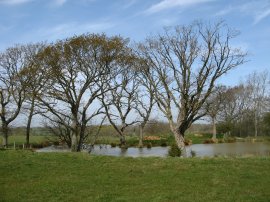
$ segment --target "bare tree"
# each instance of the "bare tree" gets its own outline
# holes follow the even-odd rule
[[[56,117],[51,118],[50,116],[44,124],[45,128],[52,134],[57,137],[60,141],[66,143],[69,148],[71,148],[72,140],[72,132],[69,126],[68,128],[67,125],[71,125],[71,116],[69,117],[65,116],[60,119],[57,117]],[[65,121],[65,123],[61,122],[64,121]]]
[[[269,95],[267,91],[269,90],[270,82],[268,70],[260,73],[254,72],[248,76],[247,83],[247,88],[250,89],[250,106],[252,113],[253,111],[254,123],[254,136],[257,137],[258,135],[258,124],[261,118],[262,118],[263,112],[267,109],[269,102],[268,104]]]
[[[47,76],[51,78],[51,82],[47,82],[48,88],[43,92],[46,96],[39,101],[47,108],[48,112],[45,116],[56,116],[66,127],[70,128],[72,135],[71,143],[72,151],[80,151],[82,143],[85,139],[85,132],[87,127],[87,123],[102,112],[102,106],[100,106],[96,103],[96,99],[104,93],[109,90],[109,86],[106,85],[108,80],[111,80],[114,76],[114,72],[119,63],[117,62],[125,55],[126,45],[127,41],[119,37],[107,37],[104,35],[99,35],[91,34],[70,38],[47,47],[40,56],[43,63],[44,68],[47,69]],[[68,118],[71,114],[71,125],[66,124],[62,117]]]
[[[222,104],[224,101],[224,93],[226,89],[226,87],[224,86],[217,86],[209,97],[206,102],[206,105],[207,115],[210,117],[212,125],[212,139],[215,140],[216,140],[216,132],[217,134],[216,126],[217,118],[218,114],[222,111]]]
[[[134,101],[136,102],[135,109],[138,114],[139,114],[140,120],[139,129],[140,127],[139,134],[139,147],[143,147],[143,135],[144,129],[150,118],[151,113],[154,105],[155,104],[154,93],[154,89],[153,87],[143,72],[138,74],[140,75],[138,76],[139,80],[139,87],[136,100]]]
[[[145,72],[149,80],[154,87],[154,94],[159,108],[164,114],[168,120],[178,146],[183,152],[185,147],[184,140],[185,132],[191,125],[191,124],[207,114],[201,111],[202,107],[212,92],[216,81],[223,75],[232,69],[244,63],[246,53],[237,48],[231,46],[231,41],[238,33],[230,29],[222,22],[218,23],[211,25],[200,23],[196,23],[186,26],[179,26],[172,29],[167,29],[164,34],[149,38],[144,44],[140,44],[141,56],[145,58],[146,64]],[[173,111],[178,111],[174,120]]]
[[[8,146],[8,142],[9,124],[14,121],[21,111],[22,105],[25,99],[25,90],[27,86],[27,82],[21,74],[21,70],[24,68],[27,63],[27,57],[25,49],[25,46],[18,45],[7,49],[2,53],[0,53],[0,100],[1,110],[0,115],[2,124],[3,142],[3,146],[6,147]]]
[[[222,101],[220,104],[220,109],[218,114],[218,118],[220,125],[223,125],[223,132],[230,134],[234,129],[236,125],[240,126],[240,134],[239,134],[241,137],[242,129],[242,123],[244,119],[248,112],[250,100],[250,90],[243,85],[245,84],[239,84],[239,85],[232,87],[227,87],[224,91],[222,95]]]
[[[110,123],[113,127],[117,133],[120,139],[120,146],[126,146],[125,130],[127,127],[133,125],[139,121],[133,119],[129,120],[128,116],[134,112],[136,106],[137,92],[139,85],[139,81],[137,77],[138,76],[137,72],[130,68],[123,68],[119,73],[117,77],[106,84],[110,86],[111,90],[106,93],[102,93],[100,100],[105,110],[108,119]],[[129,64],[132,65],[132,63]]]
[[[26,137],[26,147],[29,147],[29,143],[31,126],[33,116],[39,113],[38,106],[37,107],[38,96],[42,96],[42,90],[46,83],[49,79],[46,75],[44,69],[40,68],[39,62],[37,56],[44,48],[46,44],[40,43],[36,43],[38,44],[29,44],[25,46],[25,50],[27,58],[27,63],[23,69],[21,71],[21,76],[23,76],[27,82],[27,88],[25,88],[25,92],[26,98],[25,103],[23,106],[26,112],[27,116]]]

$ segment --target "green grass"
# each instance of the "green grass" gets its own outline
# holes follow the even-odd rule
[[[175,143],[175,140],[173,135],[171,134],[161,134],[157,135],[154,135],[162,138],[159,140],[145,140],[143,141],[144,145],[151,143],[152,146],[160,146],[162,145],[167,146],[165,145],[169,146]],[[188,134],[184,137],[187,139],[192,140],[192,144],[202,144],[207,140],[212,138],[212,134],[199,134],[199,136],[195,134]],[[110,144],[112,143],[118,145],[120,142],[118,137],[116,136],[101,136],[97,138],[96,144]],[[127,145],[130,146],[138,146],[139,142],[139,138],[136,136],[126,136]],[[217,138],[221,138],[224,136],[220,135],[217,135]],[[148,134],[144,135],[147,136],[147,135]]]
[[[34,145],[32,146],[39,145],[40,145],[46,142],[52,141],[57,139],[56,138],[52,136],[46,135],[33,135],[31,136],[30,137],[30,144]],[[25,135],[10,135],[8,138],[9,147],[13,147],[15,141],[16,147],[22,147],[22,145],[26,142],[26,138]],[[0,145],[2,145],[2,136],[0,136]]]
[[[241,201],[245,202],[252,201],[269,201],[270,197],[270,158],[266,157],[242,158],[208,158],[204,159],[194,158],[187,159],[173,158],[128,158],[97,156],[92,156],[85,153],[37,153],[26,151],[10,151],[0,150],[0,201],[74,201],[177,201],[229,201]]]

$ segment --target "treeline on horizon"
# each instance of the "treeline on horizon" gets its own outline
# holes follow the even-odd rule
[[[259,73],[255,72],[251,74],[240,84],[233,87],[217,85],[219,78],[233,69],[246,62],[247,53],[240,48],[230,45],[238,33],[222,22],[211,23],[195,22],[189,25],[177,26],[150,37],[142,42],[135,44],[130,44],[128,39],[118,36],[109,37],[104,34],[84,34],[57,41],[51,44],[39,43],[13,46],[0,53],[0,81],[1,131],[3,135],[3,146],[7,147],[11,123],[22,113],[27,115],[26,136],[26,144],[28,146],[32,120],[37,114],[42,117],[45,127],[57,136],[66,138],[71,142],[70,146],[73,151],[80,151],[82,145],[89,136],[97,136],[103,129],[104,124],[108,122],[119,138],[120,144],[125,145],[127,131],[136,126],[140,126],[140,131],[145,131],[152,127],[148,122],[155,112],[152,108],[157,108],[164,116],[168,122],[164,124],[174,136],[179,149],[184,149],[184,138],[187,131],[194,122],[203,119],[209,121],[212,127],[213,138],[216,139],[216,132],[245,137],[246,136],[269,135],[269,75],[267,71]],[[95,130],[88,130],[95,120],[99,120]],[[154,125],[159,128],[161,123]]]

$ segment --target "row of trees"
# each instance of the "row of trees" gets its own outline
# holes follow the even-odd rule
[[[174,135],[177,144],[183,151],[185,131],[196,121],[207,115],[209,111],[207,109],[208,101],[215,89],[215,84],[220,77],[245,62],[246,53],[239,48],[234,48],[230,42],[238,35],[235,31],[230,29],[222,22],[211,24],[197,22],[186,26],[179,26],[169,29],[165,29],[163,33],[150,37],[141,43],[131,45],[128,40],[118,36],[108,37],[103,34],[87,34],[66,39],[50,44],[38,44],[20,45],[7,49],[0,54],[0,93],[3,146],[8,146],[8,133],[10,123],[23,111],[28,113],[27,136],[28,145],[32,117],[36,114],[42,115],[52,130],[68,135],[70,144],[73,151],[80,151],[81,146],[89,134],[87,127],[96,116],[103,125],[105,118],[111,124],[118,134],[121,144],[125,144],[125,130],[129,126],[140,122],[142,130],[149,119],[152,109],[155,104],[168,120],[170,128]]]
[[[215,126],[218,122],[218,128],[219,132],[231,134],[237,136],[243,137],[248,136],[253,136],[257,137],[259,133],[262,135],[267,133],[268,128],[268,124],[266,120],[269,115],[270,107],[270,76],[268,70],[260,73],[256,72],[251,73],[246,79],[238,85],[233,87],[218,86],[207,101],[209,105],[209,116],[211,119],[213,126],[213,138],[215,138],[216,130]]]

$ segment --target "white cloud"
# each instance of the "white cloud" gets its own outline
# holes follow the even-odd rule
[[[223,16],[228,14],[234,11],[236,8],[235,8],[231,6],[230,6],[226,8],[221,10],[216,13],[216,16]]]
[[[8,26],[2,25],[0,24],[0,32],[4,32],[9,30],[13,27],[10,26]]]
[[[134,5],[136,2],[137,4],[137,0],[125,0],[125,2],[122,7],[123,9],[127,9]]]
[[[181,7],[192,6],[197,4],[202,3],[213,1],[214,0],[162,0],[162,1],[158,3],[153,5],[149,8],[146,11],[146,13],[152,14],[153,13],[159,12],[164,10],[169,9],[176,7]]]
[[[30,2],[30,1],[34,1],[32,0],[0,0],[0,4],[11,5],[17,5]]]
[[[60,24],[56,26],[48,28],[43,28],[39,30],[37,34],[41,36],[42,36],[43,39],[49,40],[53,40],[62,39],[66,37],[72,36],[77,34],[81,34],[89,32],[89,33],[96,32],[104,32],[110,28],[114,27],[114,24],[104,21],[105,22],[89,23],[83,23],[85,24],[79,23],[70,23]]]
[[[270,1],[266,0],[258,0],[254,1],[250,1],[246,3],[232,6],[232,5],[226,8],[221,10],[216,13],[217,16],[227,15],[233,12],[239,12],[247,16],[251,16],[253,19],[253,23],[254,25],[265,19],[266,17],[270,16]]]
[[[255,15],[254,24],[257,24],[258,23],[265,18],[269,16],[270,16],[270,8],[269,8],[261,12],[259,12],[259,13]]]
[[[22,4],[27,3],[33,1],[37,1],[35,0],[0,0],[0,4],[10,5],[13,6]],[[52,0],[52,2],[51,0],[52,4],[57,5],[55,6],[60,6],[64,5],[67,1],[68,0]]]
[[[67,1],[68,0],[54,0],[55,5],[60,6],[64,5]]]

